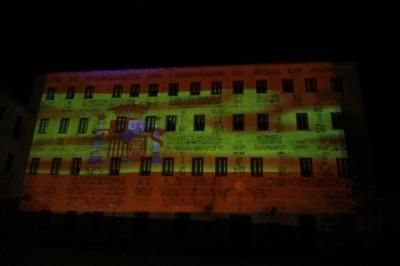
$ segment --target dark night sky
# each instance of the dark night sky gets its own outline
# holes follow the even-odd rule
[[[394,159],[388,160],[387,155],[392,145],[389,141],[395,132],[381,127],[385,124],[390,127],[394,117],[391,106],[394,102],[394,57],[399,46],[396,42],[395,8],[375,2],[371,4],[348,4],[349,1],[318,1],[305,4],[301,1],[271,5],[247,4],[243,0],[239,3],[217,4],[204,1],[182,1],[180,5],[164,2],[143,1],[147,4],[135,2],[131,8],[111,6],[87,9],[67,8],[50,9],[44,8],[17,8],[0,10],[0,25],[2,39],[1,60],[3,68],[1,89],[14,96],[29,95],[33,75],[53,71],[111,69],[141,67],[258,63],[319,60],[358,61],[371,140],[377,165],[376,170],[381,171],[385,186],[384,192],[392,192],[394,177],[390,170]]]

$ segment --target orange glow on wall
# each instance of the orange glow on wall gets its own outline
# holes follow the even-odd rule
[[[252,65],[82,72],[48,74],[43,85],[44,91],[30,156],[32,163],[28,166],[20,209],[24,211],[50,210],[54,212],[76,211],[81,212],[101,211],[106,212],[195,212],[218,213],[258,213],[269,212],[273,209],[280,213],[352,213],[351,185],[349,180],[342,176],[347,156],[343,130],[340,126],[340,93],[332,89],[332,79],[337,77],[337,66],[329,63],[307,63],[301,64]],[[282,80],[293,80],[293,91],[285,90]],[[54,158],[61,158],[59,165],[55,164]]]

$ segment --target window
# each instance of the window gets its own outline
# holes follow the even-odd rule
[[[14,154],[10,153],[8,153],[4,166],[4,171],[5,173],[9,173],[12,169],[14,158]]]
[[[203,171],[204,159],[202,158],[192,158],[192,176],[201,176],[203,175]]]
[[[126,124],[126,117],[117,117],[116,121],[115,132],[118,133],[123,132],[125,130]]]
[[[70,87],[67,89],[66,98],[67,99],[74,99],[75,95],[75,87]]]
[[[21,133],[22,127],[21,129],[23,120],[22,116],[17,115],[16,118],[14,125],[12,136],[16,138],[20,138],[22,131]]]
[[[259,94],[267,93],[267,89],[268,89],[267,85],[267,80],[256,80],[256,93]]]
[[[179,91],[179,84],[177,83],[169,83],[168,91],[168,95],[171,96],[177,96]]]
[[[332,129],[344,129],[343,122],[343,116],[341,112],[333,112],[331,113]]]
[[[227,174],[227,158],[225,157],[219,157],[215,158],[215,175],[218,176],[226,176]]]
[[[45,118],[47,119],[40,119],[38,133],[40,134],[44,134],[46,133],[49,121],[49,119]]]
[[[155,127],[156,116],[146,116],[145,119],[145,132],[150,132],[154,131]]]
[[[163,176],[171,176],[173,175],[174,163],[174,158],[163,158],[162,173]]]
[[[121,158],[119,157],[113,157],[111,158],[110,167],[110,175],[119,175],[120,170]]]
[[[205,127],[205,115],[194,115],[194,131],[204,131]]]
[[[132,84],[131,86],[130,93],[130,97],[139,97],[140,89],[140,84]]]
[[[34,175],[37,174],[37,171],[39,167],[40,159],[41,158],[32,158],[30,164],[29,169],[29,173],[30,175]]]
[[[93,95],[95,87],[93,86],[87,86],[85,89],[84,98],[87,99],[92,99],[93,97]]]
[[[81,166],[81,158],[73,158],[72,160],[71,171],[71,175],[79,175]]]
[[[260,130],[268,130],[269,128],[269,118],[268,113],[261,113],[257,114],[257,129]]]
[[[313,175],[312,166],[312,158],[300,158],[300,172],[302,177],[309,177]]]
[[[113,92],[113,93],[112,97],[115,98],[121,98],[123,89],[123,86],[121,85],[114,85]]]
[[[233,94],[243,94],[244,86],[244,82],[241,80],[236,80],[238,81],[233,81]]]
[[[307,113],[296,113],[296,117],[297,127],[298,130],[308,130],[308,117]]]
[[[89,119],[87,118],[80,118],[78,129],[78,133],[86,133],[88,128],[88,123]]]
[[[148,96],[154,97],[158,95],[158,91],[159,85],[157,84],[150,84],[149,87]]]
[[[152,158],[150,157],[145,157],[141,159],[140,174],[140,175],[145,176],[149,176],[151,172],[151,166]]]
[[[68,118],[62,118],[60,123],[59,132],[60,133],[67,133],[69,124],[69,120],[71,119]]]
[[[292,79],[284,79],[283,81],[282,79],[282,84],[284,94],[285,93],[290,93],[294,92],[294,83]]]
[[[53,100],[55,95],[55,88],[48,88],[47,94],[46,96],[46,100]]]
[[[50,172],[51,175],[58,175],[59,173],[60,168],[62,159],[60,158],[53,158],[51,167]]]
[[[233,114],[232,116],[233,130],[237,131],[241,131],[244,130],[244,114]]]
[[[201,83],[199,82],[192,82],[190,85],[190,95],[200,95],[201,85]]]
[[[342,79],[338,77],[335,77],[330,79],[331,90],[337,92],[343,92],[343,83]]]
[[[305,81],[305,86],[306,92],[317,92],[318,88],[317,87],[317,80],[314,78],[306,78]]]
[[[257,158],[252,158],[250,159],[251,167],[251,176],[263,176],[263,158],[259,157],[255,157]]]
[[[166,131],[175,131],[176,129],[176,115],[168,115],[170,116],[166,116]]]
[[[211,94],[214,95],[220,95],[222,92],[222,82],[218,81],[213,81],[211,84]]]
[[[348,159],[346,158],[338,158],[336,159],[337,165],[337,173],[339,177],[348,177],[349,175],[348,163]]]

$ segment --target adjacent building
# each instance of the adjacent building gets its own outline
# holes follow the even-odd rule
[[[34,89],[33,92],[37,97],[33,95],[31,103],[23,104],[5,94],[0,92],[0,213],[3,211],[16,211],[20,197],[22,193],[22,186],[25,174],[25,170],[31,148],[32,139],[38,108],[39,92]]]

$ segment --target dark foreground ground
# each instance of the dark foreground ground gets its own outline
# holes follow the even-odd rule
[[[397,245],[381,234],[362,233],[349,226],[342,226],[333,232],[322,232],[311,223],[305,223],[299,226],[293,226],[274,224],[254,224],[245,216],[234,216],[227,219],[218,219],[208,222],[192,221],[184,215],[172,220],[159,220],[141,216],[130,218],[105,217],[92,214],[82,216],[58,215],[42,213],[37,215],[15,215],[2,219],[1,235],[0,266],[15,265],[175,265],[384,265],[390,262],[390,258],[396,254]],[[389,236],[393,240],[398,239],[393,235]]]

